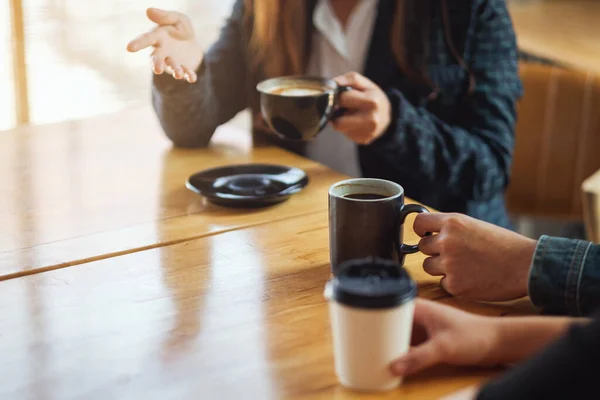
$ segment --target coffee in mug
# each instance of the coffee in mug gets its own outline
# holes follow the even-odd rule
[[[402,266],[391,261],[374,258],[360,259],[341,264],[338,275],[327,283],[325,290],[325,296],[328,300],[334,352],[335,369],[339,382],[345,387],[360,391],[384,391],[394,389],[401,384],[402,378],[392,375],[390,368],[391,363],[408,351],[411,339],[414,309],[414,302],[417,292],[417,286]]]
[[[327,88],[322,86],[303,84],[294,84],[292,85],[288,85],[276,87],[272,88],[269,93],[277,95],[292,97],[314,96],[319,95],[327,91]]]
[[[395,261],[403,265],[406,254],[416,253],[419,249],[417,245],[402,244],[403,226],[406,217],[411,213],[423,213],[428,211],[425,207],[415,204],[404,204],[404,189],[397,183],[385,180],[366,178],[358,178],[337,182],[329,188],[329,221],[330,257],[332,272],[335,276],[340,264],[348,260],[373,256]]]
[[[339,97],[342,92],[350,89],[349,87],[341,86],[331,79],[317,77],[297,76],[290,76],[269,79],[261,82],[256,86],[260,94],[261,113],[265,121],[274,133],[283,139],[299,141],[308,141],[314,138],[332,120],[342,114],[344,110],[339,108]]]
[[[345,198],[359,200],[373,200],[382,199],[386,197],[386,196],[378,194],[370,193],[357,193],[355,194],[349,194],[342,196]]]

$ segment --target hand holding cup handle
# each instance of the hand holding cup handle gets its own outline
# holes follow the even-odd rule
[[[408,215],[414,213],[429,213],[430,211],[426,208],[420,205],[416,204],[404,204],[401,209],[399,218],[398,227],[399,232],[401,230]],[[408,245],[399,241],[398,240],[397,247],[398,255],[401,260],[404,255],[417,253],[419,250],[418,244],[414,245]],[[432,234],[428,231],[425,236],[429,236]],[[400,237],[401,235],[397,236]]]
[[[339,106],[340,100],[340,96],[344,93],[353,90],[351,86],[338,85],[335,98],[336,109],[332,115],[331,119],[332,121],[344,115],[347,111],[347,109]]]

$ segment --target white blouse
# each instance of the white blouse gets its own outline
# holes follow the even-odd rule
[[[313,15],[313,24],[315,28],[312,39],[310,56],[307,74],[332,78],[353,71],[363,73],[373,29],[377,13],[378,0],[360,0],[349,17],[345,31],[330,5],[329,0],[319,0]],[[329,124],[307,147],[307,156],[335,170],[353,177],[361,175],[358,157],[357,145]]]

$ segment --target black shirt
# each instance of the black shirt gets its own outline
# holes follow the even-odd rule
[[[568,333],[525,362],[484,386],[481,390],[477,398],[481,400],[496,399],[600,399],[600,392],[595,378],[600,374],[600,313],[596,313],[593,321],[588,324],[576,324],[569,329]]]

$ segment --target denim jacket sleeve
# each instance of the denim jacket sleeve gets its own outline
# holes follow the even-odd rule
[[[567,314],[575,316],[590,315],[600,304],[600,245],[596,245],[589,242],[579,240],[542,236],[538,242],[530,270],[528,291],[533,304],[548,313],[559,314]]]

